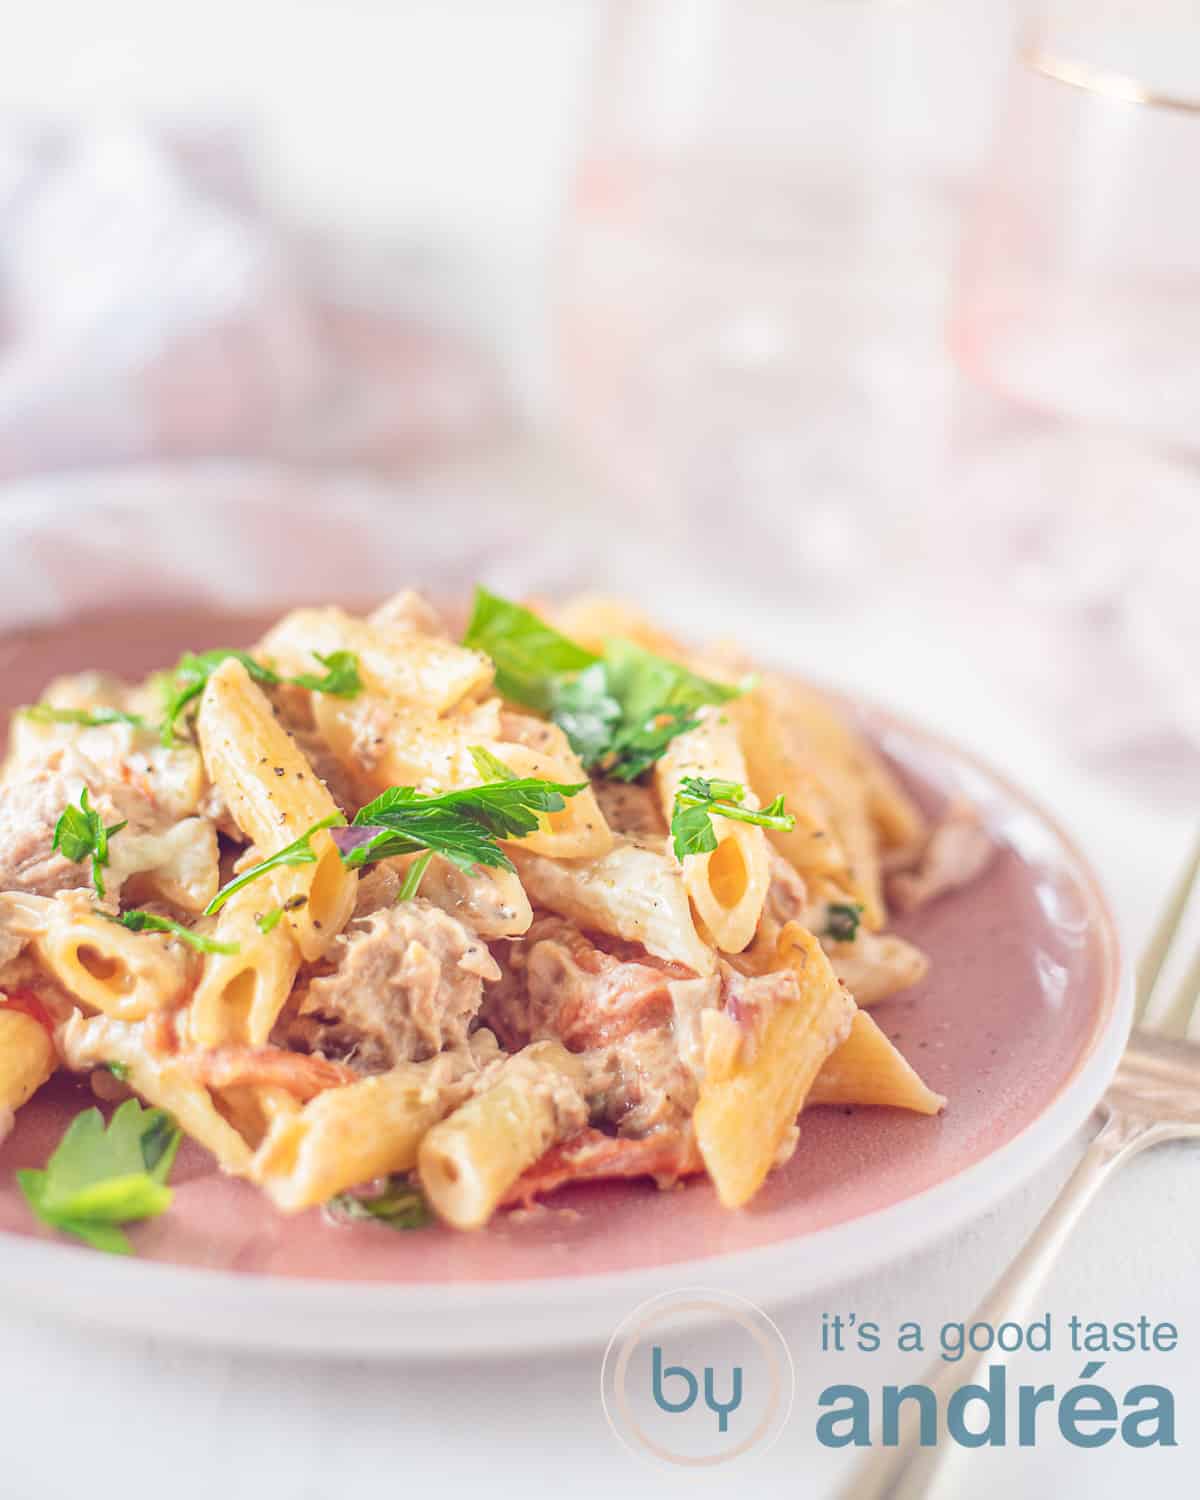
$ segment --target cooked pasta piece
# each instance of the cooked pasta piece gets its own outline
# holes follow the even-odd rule
[[[160,1054],[148,1047],[143,1026],[101,1016],[86,1018],[77,1013],[56,1031],[56,1039],[67,1066],[80,1071],[114,1062],[122,1065],[129,1086],[146,1101],[169,1112],[186,1133],[209,1150],[226,1172],[245,1176],[252,1155],[246,1141],[219,1111],[208,1089],[198,1082],[182,1058],[172,1054]]]
[[[438,1214],[459,1229],[481,1228],[513,1184],[550,1146],[580,1131],[587,1124],[587,1108],[583,1098],[584,1064],[555,1041],[536,1042],[499,1064],[493,1082],[428,1131],[417,1150],[421,1184]]]
[[[186,1014],[185,1029],[192,1042],[211,1047],[229,1043],[264,1045],[290,994],[302,956],[289,927],[281,922],[264,934],[257,921],[272,902],[268,880],[247,885],[232,895],[219,914],[214,936],[223,945],[235,947],[236,953],[210,953],[204,957],[201,978]]]
[[[238,660],[230,658],[210,675],[197,716],[197,731],[207,770],[225,798],[236,822],[264,859],[294,842],[321,820],[341,816],[331,796],[272,712],[268,701]],[[327,828],[313,834],[310,843],[316,862],[275,869],[266,878],[305,961],[320,959],[353,911],[357,877],[345,868]]]
[[[416,1165],[419,1144],[428,1130],[465,1099],[480,1068],[497,1056],[496,1042],[490,1031],[479,1031],[462,1047],[449,1050],[423,1063],[407,1063],[318,1095],[297,1112],[274,1121],[254,1158],[253,1177],[283,1212],[296,1212],[323,1202],[337,1193],[389,1174],[408,1170]]]
[[[740,1055],[727,1075],[714,1077],[710,1068],[702,1084],[693,1119],[699,1149],[722,1204],[729,1208],[741,1207],[753,1197],[793,1133],[796,1118],[820,1068],[849,1032],[855,1004],[839,983],[817,939],[793,922],[782,930],[778,944],[779,961],[791,967],[799,984],[799,999],[778,1006],[769,1017],[752,1059]]]
[[[24,1010],[5,1003],[7,996],[0,996],[0,1143],[4,1140],[12,1126],[15,1113],[51,1075],[57,1063],[57,1055],[51,1035],[46,1026]]]
[[[821,1067],[807,1096],[806,1105],[827,1104],[893,1106],[928,1115],[936,1114],[946,1106],[945,1097],[931,1090],[869,1015],[860,1010],[855,1013],[847,1036]]]
[[[664,851],[648,848],[633,840],[621,840],[608,852],[593,859],[557,860],[526,852],[518,845],[511,849],[524,888],[539,906],[563,916],[584,929],[607,933],[643,945],[650,954],[686,965],[700,975],[713,973],[717,956],[697,933],[685,885],[677,864]]]
[[[85,1007],[123,1021],[136,1021],[177,1004],[187,989],[193,966],[193,956],[181,942],[165,934],[135,933],[99,913],[81,892],[50,899],[28,896],[9,898],[26,911],[34,952],[53,978]]]
[[[913,987],[923,979],[929,969],[929,959],[919,948],[894,934],[871,932],[861,927],[853,942],[825,941],[834,971],[862,1007],[869,1007],[894,994]]]
[[[359,672],[368,691],[443,713],[467,696],[485,689],[492,680],[492,665],[484,654],[452,643],[443,638],[402,627],[359,619],[336,607],[298,609],[283,618],[261,641],[258,652],[290,675],[315,670],[315,653],[329,655],[336,651],[352,651],[358,659]]]
[[[751,784],[784,796],[787,809],[796,821],[792,830],[772,830],[767,835],[772,844],[806,882],[830,884],[838,890],[842,899],[857,901],[861,893],[851,874],[849,858],[835,823],[827,794],[812,765],[801,757],[774,703],[760,685],[726,707],[726,712],[739,726]]]
[[[753,941],[763,909],[770,880],[767,846],[763,828],[719,817],[711,819],[718,846],[714,852],[686,855],[682,861],[684,883],[698,916],[718,949],[728,953],[739,953]],[[684,777],[714,778],[745,784],[749,778],[734,722],[722,711],[708,709],[695,729],[675,737],[656,766],[655,781],[665,816],[669,822],[675,798]],[[746,805],[759,806],[751,792]]]

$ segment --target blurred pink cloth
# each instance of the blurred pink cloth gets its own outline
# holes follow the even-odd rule
[[[328,246],[319,260],[302,239],[281,234],[262,205],[244,144],[236,131],[220,128],[156,130],[123,124],[79,129],[33,125],[0,133],[0,479],[37,471],[135,460],[228,455],[391,464],[442,446],[460,449],[504,426],[507,408],[496,369],[483,350],[461,333],[406,311],[380,282],[358,289],[340,266],[342,250]],[[396,256],[397,283],[406,274],[402,256]]]

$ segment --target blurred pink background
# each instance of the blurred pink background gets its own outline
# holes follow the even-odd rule
[[[547,586],[611,581],[669,596],[700,576],[757,611],[797,610],[809,627],[907,638],[913,659],[946,632],[1072,756],[1168,799],[1200,797],[1200,690],[1192,663],[1200,616],[1191,576],[1200,558],[1200,200],[1183,190],[1200,144],[1200,17],[1175,0],[1130,8],[1110,0],[1049,0],[1017,9],[1001,0],[524,0],[511,4],[213,2],[200,13],[119,0],[99,13],[75,0],[52,0],[23,18],[0,55],[0,494],[52,508],[65,483],[103,486],[130,470],[182,519],[197,483],[178,467],[201,463],[270,464],[290,491],[318,496],[323,472],[369,476],[381,510],[417,514],[432,477],[464,474],[475,556],[486,556],[499,509],[525,517]]]

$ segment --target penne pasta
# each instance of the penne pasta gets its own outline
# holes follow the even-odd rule
[[[46,1027],[24,1011],[4,1004],[4,997],[0,997],[0,1142],[7,1135],[16,1113],[52,1074],[57,1063],[57,1056],[53,1041]]]
[[[428,1131],[466,1097],[479,1069],[497,1055],[496,1043],[490,1032],[480,1031],[469,1044],[422,1063],[405,1064],[318,1095],[297,1112],[275,1120],[253,1159],[253,1177],[283,1212],[295,1212],[321,1203],[341,1191],[386,1175],[409,1170],[416,1165],[419,1144]]]
[[[827,1104],[892,1106],[928,1115],[936,1114],[946,1106],[945,1098],[931,1090],[869,1015],[860,1010],[855,1013],[847,1037],[826,1060],[814,1080],[805,1105]]]
[[[417,1153],[421,1184],[438,1214],[459,1229],[482,1228],[511,1185],[552,1145],[586,1126],[588,1113],[583,1100],[584,1064],[554,1041],[536,1042],[498,1065],[495,1081],[427,1132]]]
[[[36,708],[14,720],[0,790],[0,1135],[56,1067],[86,1074],[102,1103],[131,1092],[167,1113],[229,1173],[249,1180],[283,1214],[297,1214],[401,1173],[413,1176],[375,1207],[406,1207],[418,1189],[446,1225],[468,1231],[567,1182],[648,1176],[663,1187],[704,1172],[724,1207],[744,1206],[795,1146],[801,1109],[823,1103],[895,1107],[930,1116],[945,1105],[863,1008],[920,982],[930,961],[916,944],[885,929],[884,872],[898,903],[943,896],[984,867],[991,840],[969,808],[955,809],[935,833],[887,763],[823,695],[740,659],[734,646],[695,652],[620,601],[586,597],[536,614],[481,587],[467,634],[488,652],[463,647],[421,597],[403,589],[364,617],[335,606],[291,610],[248,653],[196,643],[174,668],[134,686],[92,671],[54,680]],[[54,1217],[53,1157],[43,1177],[22,1181],[35,1213],[102,1248],[126,1248],[114,1223]],[[112,1142],[120,1165],[138,1167],[127,1128],[140,1128],[147,1168],[173,1147],[169,1123],[129,1107]],[[86,1203],[165,1205],[166,1193],[139,1193],[136,1170]],[[101,1138],[92,1114],[71,1143]]]
[[[676,862],[663,851],[648,848],[632,840],[619,840],[610,851],[594,859],[556,860],[513,846],[512,855],[525,890],[539,906],[563,916],[581,927],[643,944],[649,953],[684,965],[703,976],[713,973],[717,956],[696,930],[685,884]]]
[[[812,1083],[829,1055],[846,1039],[854,1013],[854,1003],[837,980],[817,940],[793,922],[779,935],[778,957],[795,972],[799,988],[798,1000],[775,1009],[752,1059],[741,1058],[722,1077],[705,1076],[692,1120],[699,1149],[723,1206],[740,1208],[755,1194],[789,1138]]]
[[[283,618],[260,642],[259,653],[290,675],[311,672],[317,668],[316,655],[349,650],[357,657],[360,674],[368,691],[441,714],[471,694],[485,690],[492,680],[492,665],[484,654],[454,644],[443,638],[380,621],[367,622],[334,607],[296,610]]]
[[[290,994],[302,956],[289,927],[282,922],[265,934],[257,924],[270,898],[269,882],[245,886],[231,897],[218,916],[214,936],[223,945],[237,949],[232,953],[210,953],[204,957],[201,977],[186,1014],[185,1028],[190,1038],[199,1045],[212,1047],[229,1043],[264,1045]]]
[[[239,661],[230,658],[211,674],[202,697],[197,720],[197,732],[206,766],[239,827],[264,858],[294,842],[323,820],[341,816],[331,796],[271,711],[269,703]],[[311,962],[323,956],[353,911],[357,876],[345,869],[327,828],[313,834],[310,843],[316,862],[275,869],[269,878],[278,905],[304,959]]]
[[[754,940],[771,878],[764,829],[719,817],[712,820],[718,847],[712,853],[688,854],[682,862],[684,883],[699,918],[717,948],[726,953],[740,953]],[[745,784],[749,778],[733,721],[723,712],[707,711],[700,725],[674,739],[656,766],[655,781],[665,816],[669,821],[677,792],[684,777],[714,778]],[[752,795],[746,805],[759,806]]]

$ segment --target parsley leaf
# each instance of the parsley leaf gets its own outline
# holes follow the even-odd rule
[[[20,713],[34,722],[46,724],[71,724],[87,727],[92,727],[120,723],[139,728],[146,728],[146,720],[138,715],[107,707],[88,709],[65,708],[43,703],[39,703],[19,709]]]
[[[555,679],[584,669],[600,660],[592,653],[568,639],[524,607],[508,601],[482,587],[477,587],[472,615],[462,644],[484,652],[494,661],[496,688],[504,697],[546,713],[551,709]]]
[[[421,1190],[400,1178],[389,1178],[385,1191],[373,1197],[362,1197],[350,1192],[343,1192],[328,1200],[326,1207],[338,1217],[356,1221],[375,1221],[397,1230],[410,1230],[425,1227],[432,1221],[432,1216]]]
[[[106,1128],[99,1110],[93,1107],[76,1116],[44,1168],[18,1171],[17,1180],[34,1214],[48,1226],[77,1235],[96,1248],[114,1253],[131,1253],[132,1246],[118,1225],[155,1216],[167,1209],[173,1196],[166,1184],[182,1135],[176,1123],[161,1109],[144,1109],[136,1099],[129,1099],[116,1110]]]
[[[357,655],[347,651],[335,651],[327,656],[314,652],[314,658],[327,669],[324,675],[308,674],[285,677],[259,662],[247,652],[235,649],[215,648],[201,653],[184,653],[174,670],[164,678],[165,704],[160,736],[164,745],[170,747],[176,745],[176,728],[181,714],[202,694],[210,676],[225,660],[233,658],[242,663],[252,680],[262,686],[293,685],[336,696],[352,698],[362,690]]]
[[[318,857],[310,845],[310,840],[317,832],[346,822],[342,813],[334,813],[316,823],[291,843],[277,851],[259,864],[237,876],[220,889],[203,911],[206,916],[217,914],[233,894],[276,868],[315,863]]]
[[[58,817],[51,846],[71,862],[81,863],[90,857],[92,862],[92,879],[97,896],[103,900],[106,893],[101,869],[108,863],[108,840],[127,826],[127,819],[106,828],[100,816],[90,805],[88,788],[83,786],[79,805],[68,805]]]
[[[602,658],[569,640],[526,609],[479,588],[463,644],[483,650],[495,661],[497,689],[506,697],[550,716],[563,730],[585,766],[614,779],[632,781],[648,770],[675,736],[695,726],[699,707],[729,700],[745,689],[715,683],[623,639],[608,640]]]
[[[191,946],[198,952],[211,954],[234,955],[240,951],[240,945],[233,943],[224,943],[195,932],[182,924],[150,912],[135,908],[109,919],[134,932],[151,932],[171,935]]]
[[[863,908],[860,903],[828,903],[826,910],[826,925],[824,934],[837,942],[854,942],[861,919]]]
[[[176,745],[176,727],[180,716],[203,691],[211,674],[226,660],[232,657],[240,661],[252,679],[262,685],[278,685],[278,675],[262,666],[244,651],[216,648],[200,653],[185,653],[164,681],[166,699],[160,733],[163,744],[169,747]]]
[[[559,811],[565,806],[565,799],[583,790],[587,783],[563,784],[536,778],[513,778],[509,772],[506,779],[443,794],[423,795],[411,786],[391,787],[358,811],[350,828],[333,832],[345,866],[355,868],[398,855],[431,850],[468,872],[479,866],[514,869],[497,840],[523,837],[537,830],[540,814]],[[495,757],[478,747],[471,748],[483,775],[507,769]]]
[[[290,684],[328,695],[352,699],[363,690],[357,654],[349,651],[340,650],[327,655],[313,651],[314,658],[327,669],[324,675],[302,674],[285,679]]]
[[[604,662],[595,662],[574,677],[555,681],[550,697],[550,710],[554,720],[565,732],[572,747],[586,766],[595,764],[610,750],[622,720],[622,706],[609,691],[606,668]]]
[[[761,810],[745,806],[746,787],[728,780],[697,777],[684,777],[676,793],[671,822],[674,852],[680,860],[691,854],[710,853],[719,846],[711,821],[712,815],[772,829],[790,831],[795,825],[794,815],[786,813],[782,794]]]

